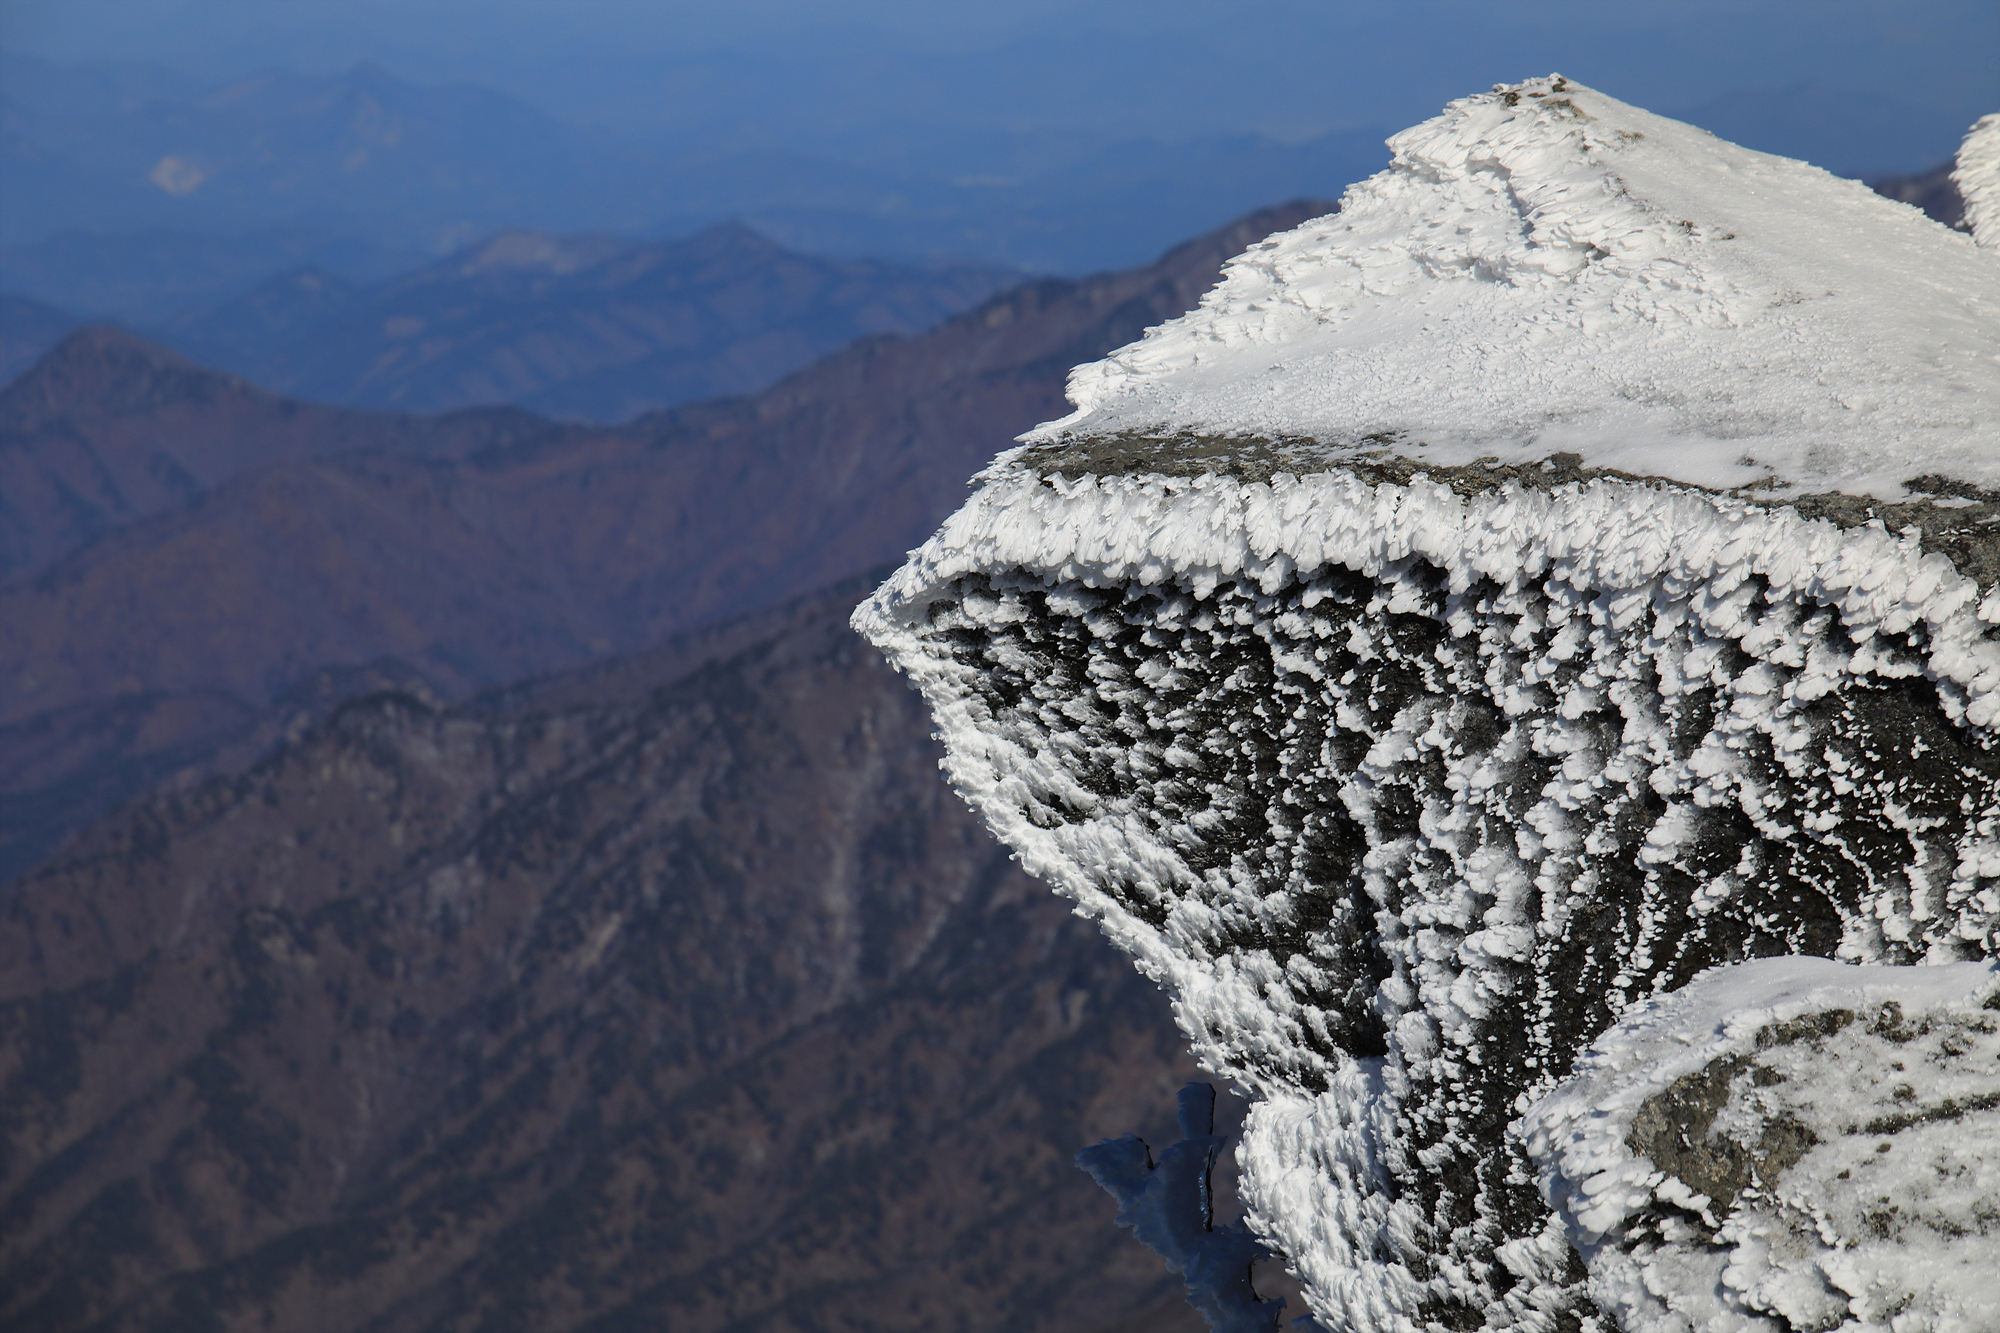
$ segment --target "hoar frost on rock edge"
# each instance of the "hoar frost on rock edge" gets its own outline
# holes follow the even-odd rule
[[[1965,224],[1977,243],[1984,247],[2000,247],[2000,112],[1984,116],[1969,132],[1959,153],[1952,177],[1964,203]]]
[[[2000,265],[1906,208],[1869,203],[1810,168],[1738,149],[1554,79],[1471,99],[1397,140],[1397,167],[1350,192],[1341,214],[1252,248],[1199,310],[1073,379],[1077,414],[1031,435],[855,617],[932,703],[953,782],[1030,869],[1070,896],[1167,989],[1202,1061],[1256,1098],[1239,1157],[1252,1223],[1289,1256],[1315,1309],[1350,1330],[1601,1327],[1572,1237],[1543,1200],[1518,1121],[1626,1011],[1713,968],[1768,955],[1816,955],[1860,964],[1948,964],[2000,953],[1999,597],[1978,578],[2000,360]],[[1785,302],[1703,305],[1731,282],[1804,292],[1809,246],[1770,244],[1789,202],[1899,274],[1942,256],[1959,290],[1926,295],[1943,335],[1908,310],[1868,328],[1863,352],[1811,344],[1827,313],[1786,314]],[[1855,391],[1857,417],[1815,447],[1789,423],[1796,345],[1879,378],[1928,358],[1953,410],[1914,410]],[[1731,472],[1727,387],[1701,380],[1681,403],[1630,397],[1586,362],[1606,348],[1699,369],[1743,353],[1737,409],[1764,424],[1767,462]],[[1478,348],[1550,310],[1568,310],[1540,357],[1497,362]],[[1700,219],[1679,216],[1678,183],[1725,167],[1759,189],[1748,204],[1709,190]],[[1761,480],[1758,500],[1836,475],[1851,492],[1785,508],[1705,488]],[[1483,404],[1391,370],[1428,355],[1492,399]],[[1868,488],[1883,492],[1880,516],[1956,515],[1963,540],[1884,529]],[[1917,455],[1967,466],[1948,478],[1885,477]],[[1704,269],[1690,241],[1758,240]],[[1613,168],[1644,139],[1654,155],[1626,177]],[[1405,428],[1433,408],[1457,435]],[[1659,263],[1680,264],[1701,281],[1676,287]]]
[[[992,481],[876,598],[869,629],[929,696],[947,744],[949,774],[1029,868],[1072,896],[1170,990],[1199,1056],[1259,1098],[1245,1133],[1243,1193],[1258,1224],[1291,1258],[1316,1305],[1361,1329],[1403,1329],[1496,1312],[1503,1328],[1576,1306],[1581,1280],[1508,1125],[1623,1008],[1715,964],[1776,952],[1900,962],[1985,957],[2000,929],[2000,759],[1970,739],[1991,719],[2000,664],[1972,585],[1912,540],[1684,492],[1604,480],[1554,493],[1505,489],[1467,499],[1440,485],[1386,486],[1337,474],[1248,485],[1221,478]]]

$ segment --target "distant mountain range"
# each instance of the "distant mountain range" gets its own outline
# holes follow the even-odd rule
[[[598,235],[503,232],[386,279],[361,283],[312,265],[290,267],[220,304],[131,323],[146,336],[208,366],[237,373],[266,387],[327,403],[433,412],[474,405],[512,404],[564,418],[615,421],[679,402],[750,392],[860,337],[918,332],[1024,278],[1013,270],[963,265],[924,269],[869,260],[832,260],[793,253],[739,223],[724,223],[681,241],[649,244]],[[0,296],[0,384],[17,373],[82,319],[32,297]]]
[[[1233,252],[1331,206],[1305,201],[1258,213],[1128,273],[1018,285],[918,335],[865,338],[756,394],[651,413],[619,427],[560,425],[513,407],[416,416],[302,404],[106,327],[78,329],[0,395],[1,531],[14,563],[0,599],[0,1323],[39,1330],[503,1330],[979,1327],[1013,1333],[1196,1333],[1199,1322],[1069,1154],[1127,1129],[1166,1139],[1173,1088],[1193,1074],[1154,987],[1005,857],[939,780],[922,704],[844,625],[863,589],[956,503],[966,475],[1022,427],[1060,410],[1065,372],[1190,306]]]
[[[343,451],[384,452],[406,458],[462,456],[508,438],[508,427],[542,433],[548,424],[515,412],[420,418],[356,412],[286,399],[231,375],[209,370],[119,330],[97,325],[72,334],[0,395],[0,586],[18,581],[136,520],[194,502],[239,474]]]
[[[53,498],[0,517],[0,549],[16,553],[0,598],[0,876],[33,865],[64,832],[167,779],[245,761],[349,692],[389,684],[449,701],[520,678],[642,648],[898,558],[956,504],[966,477],[1026,425],[1060,413],[1065,373],[1194,304],[1228,254],[1332,205],[1301,203],[1265,211],[1173,251],[1150,267],[1081,281],[1048,279],[1009,290],[917,337],[865,339],[750,397],[688,405],[611,428],[560,425],[512,408],[406,418],[312,406],[277,397],[110,329],[79,330],[0,396],[0,467],[19,491]]]
[[[199,314],[242,296],[279,275],[300,269],[318,269],[359,284],[378,281],[432,261],[436,256],[426,249],[380,245],[331,237],[304,227],[278,227],[215,235],[163,229],[102,231],[64,230],[22,245],[0,245],[0,289],[28,296],[73,313],[74,319],[110,318],[141,327],[154,327]]]
[[[147,801],[94,830],[0,903],[0,1324],[36,1332],[283,1328],[301,1333],[670,1328],[679,1333],[971,1327],[1001,1333],[1199,1333],[1158,1259],[1113,1227],[1105,1198],[1068,1160],[1073,1148],[1131,1129],[1167,1141],[1173,1088],[1195,1075],[1156,989],[993,843],[941,781],[921,702],[843,623],[862,586],[851,582],[764,618],[706,652],[669,650],[451,714],[394,693],[359,699],[231,779]]]
[[[1910,176],[1894,177],[1871,182],[1873,188],[1886,196],[1916,206],[1935,220],[1955,229],[1965,230],[1963,200],[1952,178],[1955,163],[1946,162],[1925,172]]]
[[[274,71],[226,82],[192,80],[151,66],[104,64],[72,69],[0,52],[0,287],[90,315],[156,319],[165,303],[131,264],[113,283],[74,261],[103,236],[245,237],[256,249],[318,250],[250,276],[310,263],[347,278],[382,276],[379,253],[439,256],[501,229],[526,229],[671,238],[737,218],[789,247],[818,254],[888,257],[906,263],[969,263],[1073,274],[1132,264],[1273,198],[1332,194],[1386,164],[1385,130],[1362,128],[1294,143],[1255,133],[1170,143],[1041,133],[984,141],[953,134],[920,152],[862,159],[813,155],[753,133],[704,125],[643,141],[563,122],[507,94],[477,88],[413,86],[367,64],[324,78]],[[240,292],[218,286],[177,308],[216,303]],[[188,267],[157,281],[186,288]],[[219,275],[227,257],[207,257]]]
[[[605,237],[507,231],[386,282],[360,286],[311,267],[282,274],[235,301],[170,325],[164,336],[187,355],[288,393],[325,402],[423,412],[503,402],[559,417],[617,421],[679,402],[751,392],[859,337],[919,332],[1023,278],[1012,270],[963,266],[927,271],[877,261],[816,259],[787,251],[740,223],[729,222],[677,243],[644,244]]]

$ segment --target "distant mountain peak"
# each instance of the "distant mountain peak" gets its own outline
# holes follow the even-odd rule
[[[315,265],[307,264],[283,272],[268,280],[267,287],[317,293],[338,290],[352,285],[338,275]]]
[[[52,348],[45,360],[65,355],[77,355],[89,349],[109,354],[148,352],[162,359],[188,364],[185,359],[165,348],[149,342],[119,325],[106,323],[91,323],[77,329]]]
[[[633,242],[601,234],[565,234],[529,229],[507,229],[488,236],[464,248],[445,263],[449,271],[459,276],[504,272],[535,272],[564,277],[599,264],[635,248]]]
[[[16,422],[81,412],[95,416],[112,416],[146,412],[197,393],[205,397],[224,387],[246,395],[269,396],[235,376],[203,367],[115,325],[89,324],[68,334],[0,394],[0,416]]]
[[[786,248],[746,222],[734,218],[712,224],[680,243],[690,248],[704,247],[715,248],[753,248],[758,250],[776,252]]]

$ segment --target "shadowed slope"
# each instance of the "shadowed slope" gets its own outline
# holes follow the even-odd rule
[[[285,399],[236,377],[207,369],[116,328],[99,325],[74,331],[0,393],[0,582],[22,579],[126,523],[182,505],[244,472],[357,448],[412,457],[447,457],[551,428],[536,418],[502,409],[425,419],[332,408]]]
[[[772,618],[760,640],[650,693],[547,712],[437,713],[402,695],[360,700],[246,774],[112,818],[7,896],[0,954],[0,1322],[23,1329],[558,1329],[1095,1328],[1167,1292],[1166,1273],[1109,1225],[1105,1201],[1067,1159],[1076,1145],[1135,1123],[1155,1133],[1170,1090],[1190,1073],[1153,987],[1009,861],[937,778],[921,704],[842,625],[851,587]],[[598,694],[555,680],[545,694]]]

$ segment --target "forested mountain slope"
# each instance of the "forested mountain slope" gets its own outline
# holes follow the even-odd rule
[[[275,397],[112,333],[81,332],[1,400],[0,432],[28,477],[59,474],[72,457],[129,461],[114,494],[137,517],[0,588],[0,866],[19,874],[71,827],[174,776],[247,762],[285,730],[359,687],[392,684],[448,699],[625,651],[770,605],[898,557],[955,504],[972,465],[1059,404],[1067,366],[1121,344],[1196,301],[1226,257],[1272,229],[1328,208],[1304,202],[1257,214],[1137,271],[1018,287],[918,337],[864,340],[755,395],[653,414],[616,429],[558,425],[508,408],[415,419],[328,409]],[[43,550],[78,538],[22,520],[22,545]],[[158,477],[189,478],[184,502],[160,509],[176,492]]]

